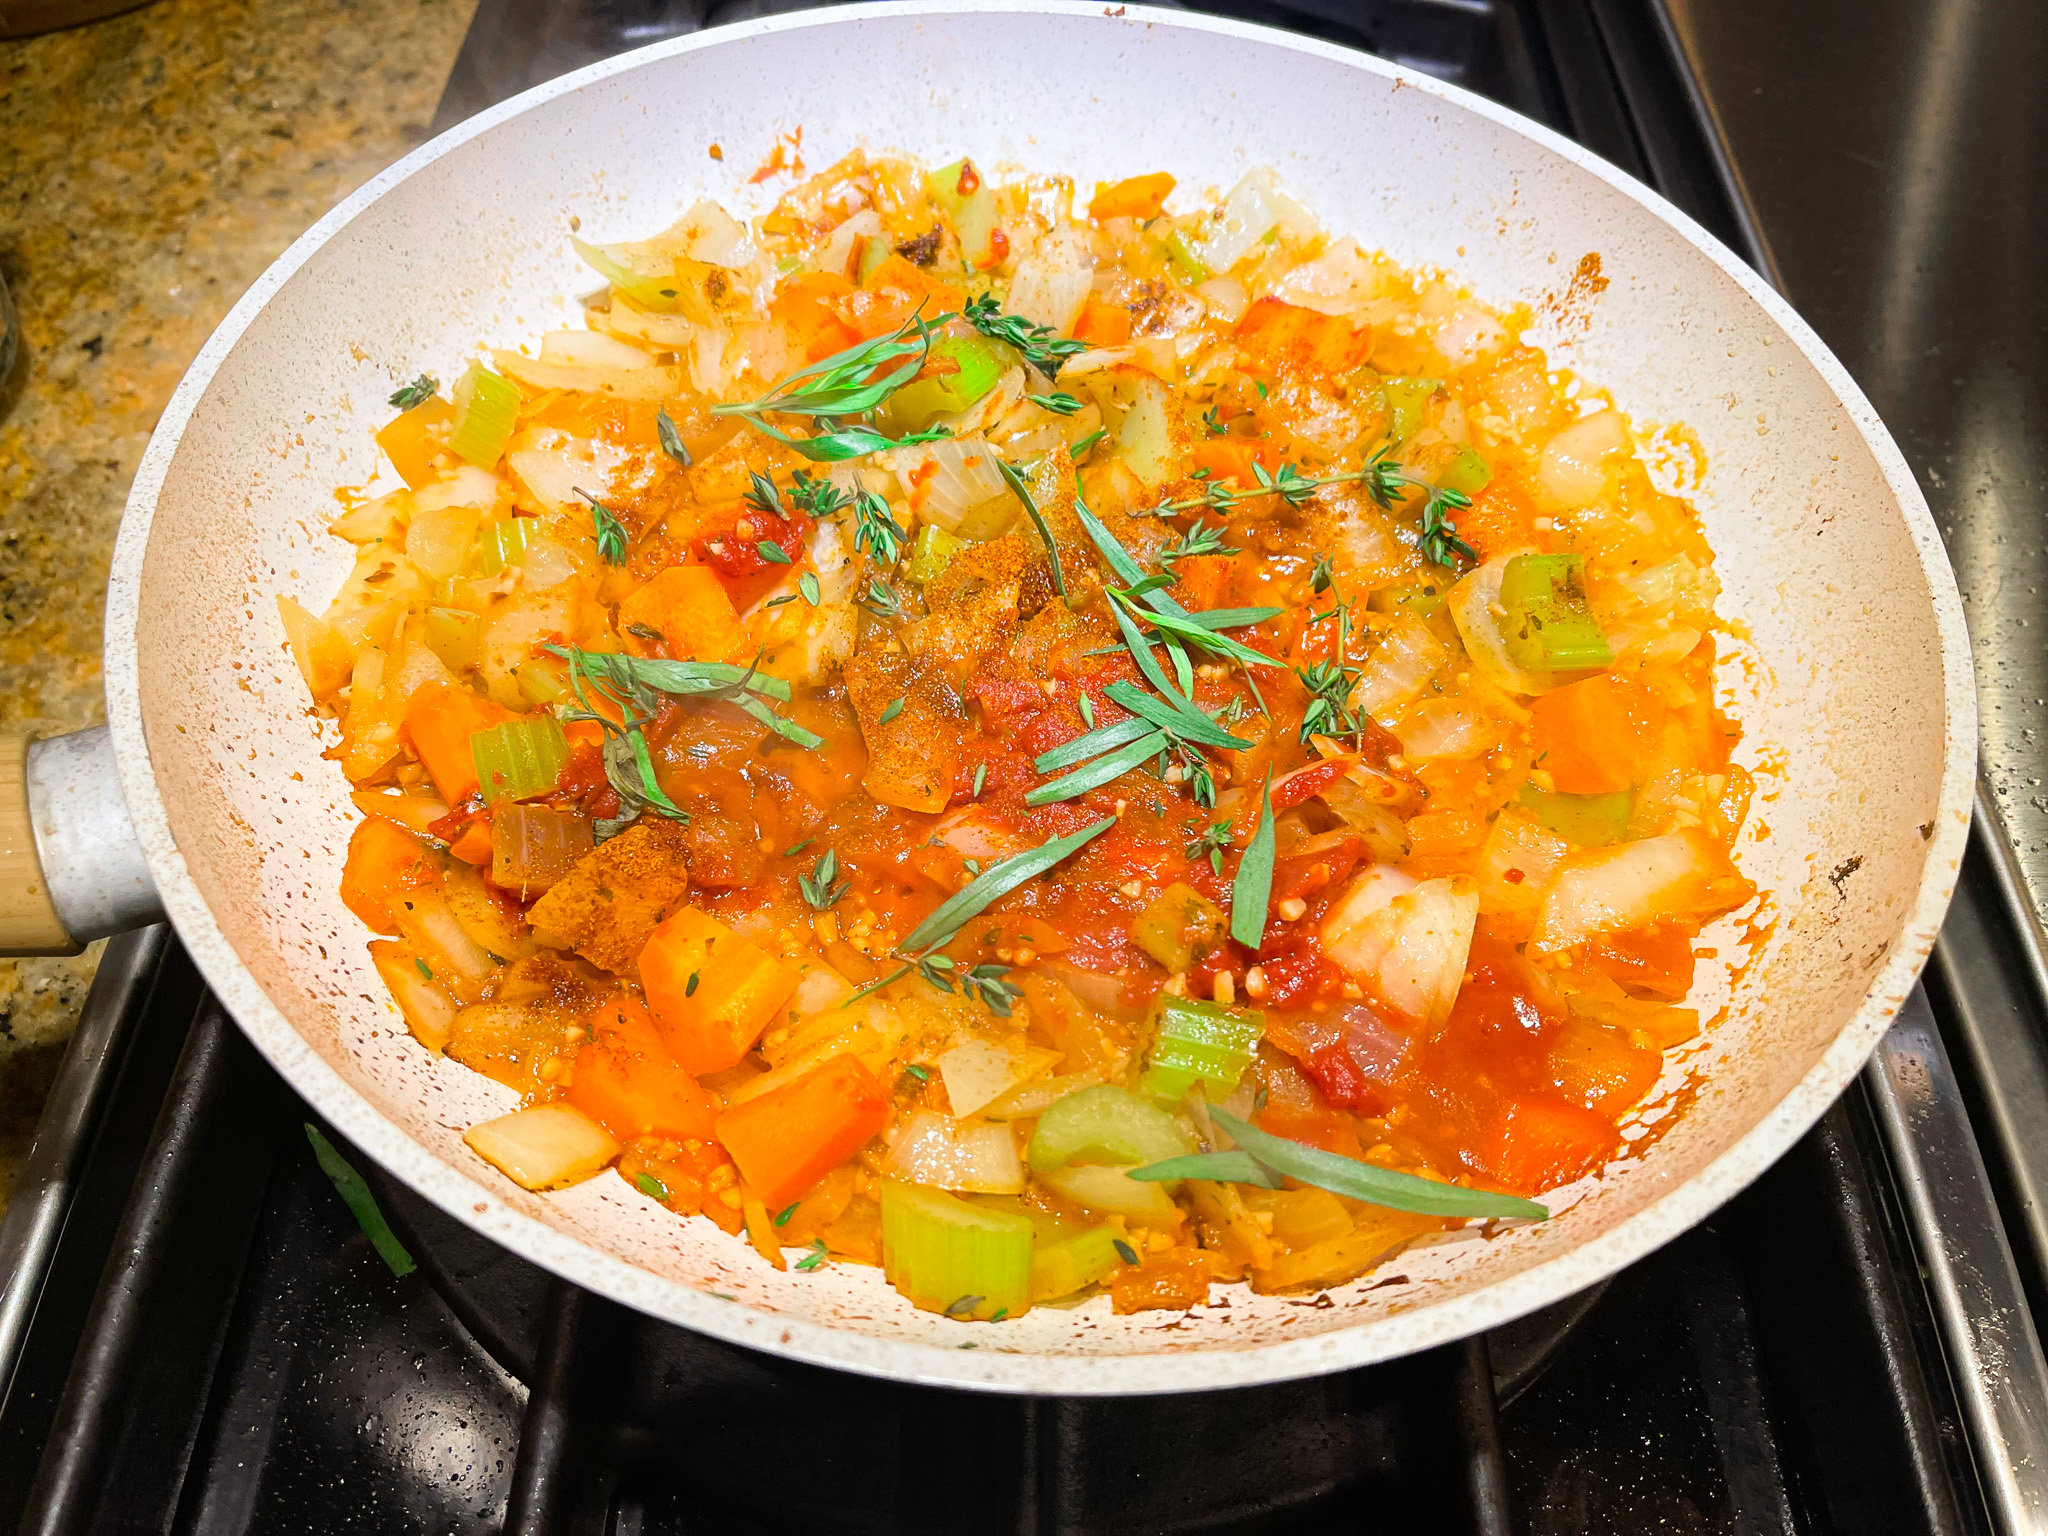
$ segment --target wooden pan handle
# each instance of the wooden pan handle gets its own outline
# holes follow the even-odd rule
[[[27,778],[27,754],[32,738],[21,733],[0,734],[0,956],[77,954],[84,947],[73,938],[58,915],[42,865],[31,814]]]

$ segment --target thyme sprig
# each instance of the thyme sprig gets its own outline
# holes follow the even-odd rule
[[[985,293],[968,302],[961,314],[981,334],[1010,345],[1022,354],[1028,364],[1050,379],[1055,379],[1061,366],[1070,358],[1088,350],[1088,343],[1076,339],[1059,337],[1053,326],[1033,323],[1020,316],[1004,313],[992,294]]]
[[[1193,511],[1212,511],[1225,515],[1242,504],[1275,495],[1292,508],[1303,506],[1321,487],[1361,483],[1378,506],[1391,511],[1410,489],[1425,493],[1420,519],[1420,551],[1427,561],[1454,570],[1459,558],[1477,561],[1478,551],[1458,534],[1454,516],[1472,506],[1469,495],[1450,487],[1436,485],[1391,458],[1391,445],[1380,448],[1358,469],[1317,476],[1304,475],[1295,465],[1284,463],[1270,471],[1261,464],[1253,463],[1254,486],[1242,487],[1209,480],[1199,495],[1161,502],[1150,511],[1156,516],[1171,516]]]
[[[716,405],[713,414],[735,416],[812,462],[838,462],[950,435],[944,426],[892,439],[871,426],[846,420],[870,413],[926,366],[935,327],[951,316],[943,315],[930,320],[916,313],[894,330],[793,371],[757,400]],[[770,414],[810,418],[819,430],[806,437],[796,437],[767,419]]]
[[[800,892],[809,906],[818,911],[828,910],[844,897],[850,887],[850,882],[838,878],[839,871],[835,850],[828,849],[817,861],[811,874],[798,876]]]
[[[388,397],[388,405],[405,410],[415,408],[434,396],[438,389],[438,381],[432,376],[422,373],[411,382],[400,387]]]
[[[628,545],[627,530],[611,509],[585,490],[576,487],[576,493],[590,505],[596,538],[596,549],[602,563],[612,565],[623,565],[627,559]]]
[[[1052,869],[1089,842],[1116,825],[1116,817],[1107,817],[1085,828],[994,864],[933,911],[897,947],[894,954],[902,963],[887,974],[853,992],[843,1007],[916,971],[927,984],[951,994],[956,984],[970,1000],[978,999],[1000,1016],[1007,1017],[1020,990],[1007,982],[1007,968],[987,962],[963,969],[949,957],[938,953],[966,925],[996,901]]]

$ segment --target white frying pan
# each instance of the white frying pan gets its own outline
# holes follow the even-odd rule
[[[1936,934],[1965,838],[1976,739],[1971,670],[1958,598],[1934,527],[1902,458],[1847,375],[1788,306],[1687,218],[1575,146],[1474,97],[1361,55],[1253,27],[1130,6],[914,0],[763,21],[647,49],[531,91],[434,141],[346,200],[265,273],[207,345],[166,410],[135,483],[113,570],[106,630],[110,731],[38,744],[28,763],[32,817],[12,806],[0,942],[56,948],[147,915],[152,885],[214,990],[289,1082],[371,1157],[474,1228],[578,1284],[684,1326],[792,1357],[905,1380],[1046,1393],[1133,1393],[1214,1388],[1301,1376],[1381,1359],[1487,1328],[1593,1283],[1704,1217],[1771,1163],[1846,1085],[1904,998]],[[567,245],[572,217],[600,240],[654,232],[703,194],[758,212],[782,184],[745,185],[777,134],[801,127],[803,159],[821,167],[855,145],[1071,174],[1078,184],[1166,168],[1193,194],[1266,164],[1328,224],[1407,263],[1447,268],[1496,305],[1527,304],[1551,362],[1608,389],[1641,427],[1685,424],[1658,437],[1669,471],[1706,463],[1698,485],[1732,631],[1723,682],[1761,788],[1738,861],[1770,893],[1760,921],[1709,930],[1707,1043],[1661,1086],[1699,1085],[1668,1135],[1560,1196],[1555,1219],[1495,1236],[1435,1241],[1320,1301],[1217,1290],[1227,1307],[1117,1318],[1105,1297],[988,1327],[915,1312],[870,1268],[777,1273],[705,1220],[678,1221],[610,1175],[545,1197],[520,1191],[462,1148],[462,1128],[507,1108],[508,1091],[413,1044],[364,956],[365,934],[335,894],[352,812],[283,644],[272,594],[325,606],[352,554],[324,532],[336,486],[370,481],[385,394],[422,370],[451,378],[481,343],[508,345],[579,317],[577,295],[597,286]],[[22,795],[21,768],[0,763],[0,801]]]

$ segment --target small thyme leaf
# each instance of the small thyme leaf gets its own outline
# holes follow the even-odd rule
[[[577,492],[589,503],[595,531],[597,553],[603,562],[610,565],[623,565],[627,559],[628,535],[624,526],[612,511],[589,493],[578,488]]]
[[[799,576],[798,585],[800,593],[808,604],[814,607],[819,606],[821,599],[821,590],[817,577],[813,572],[806,571]]]
[[[411,382],[400,387],[388,397],[388,404],[403,410],[413,409],[434,396],[438,389],[438,381],[432,376],[422,373]]]
[[[757,553],[764,559],[774,564],[787,565],[792,563],[792,557],[777,544],[767,539],[761,539],[756,546]]]
[[[894,699],[883,709],[878,717],[878,724],[888,724],[900,715],[905,705],[906,700],[902,695]]]
[[[813,1239],[811,1251],[803,1258],[796,1262],[793,1268],[796,1272],[807,1273],[815,1271],[825,1263],[827,1255],[826,1244],[822,1238]]]
[[[814,909],[820,911],[827,910],[841,900],[850,888],[850,882],[837,879],[838,871],[836,851],[828,849],[817,861],[812,874],[799,877],[799,888],[806,902]]]
[[[658,410],[656,423],[660,447],[667,456],[682,468],[690,468],[693,463],[692,456],[676,424],[668,415],[664,406]]]
[[[794,1201],[772,1217],[773,1225],[779,1228],[785,1226],[802,1203]]]
[[[700,973],[692,971],[687,979],[685,989],[685,997],[693,996],[699,985]]]
[[[1070,416],[1079,412],[1083,406],[1082,401],[1062,390],[1044,395],[1028,394],[1026,398],[1031,403],[1058,416]]]
[[[1020,316],[1002,313],[994,295],[985,293],[969,302],[962,312],[963,317],[982,334],[1010,345],[1023,355],[1026,362],[1049,378],[1055,378],[1064,361],[1088,350],[1088,344],[1076,339],[1059,337],[1053,327],[1028,321]]]
[[[1227,425],[1221,420],[1216,406],[1212,405],[1203,412],[1201,419],[1208,432],[1212,435],[1224,435],[1228,430]]]
[[[1138,1256],[1132,1246],[1122,1239],[1118,1238],[1112,1240],[1113,1247],[1126,1265],[1136,1267],[1139,1262]]]
[[[643,1171],[635,1175],[634,1183],[641,1192],[656,1200],[665,1202],[668,1198],[669,1192],[665,1184],[653,1175]]]
[[[971,794],[972,798],[979,799],[985,787],[987,775],[987,763],[977,764],[974,776]]]

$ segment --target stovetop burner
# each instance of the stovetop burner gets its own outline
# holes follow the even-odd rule
[[[1902,1110],[1880,1074],[1856,1086],[1780,1164],[1708,1222],[1590,1293],[1463,1344],[1310,1382],[1150,1399],[1023,1399],[897,1386],[777,1360],[652,1321],[570,1287],[450,1220],[335,1141],[370,1181],[417,1267],[395,1274],[363,1235],[311,1152],[305,1106],[256,1058],[163,929],[115,940],[0,1244],[0,1524],[34,1533],[580,1533],[862,1533],[1475,1532],[1484,1536],[1848,1532],[1949,1536],[2034,1529],[2010,1518],[2016,1481],[1983,1427],[2036,1387],[2018,1350],[1990,1403],[1969,1343],[2008,1274],[1996,1243],[1952,1256],[1932,1207],[1993,1211],[1965,1124],[1931,1143],[1939,1178],[1896,1161]],[[1208,8],[1367,48],[1485,93],[1568,133],[1661,189],[1737,248],[1758,251],[1651,5],[1615,0],[1222,0]],[[622,48],[787,6],[775,0],[482,0],[435,126]],[[1953,1088],[1937,1040],[1921,1053],[1930,1081]]]

